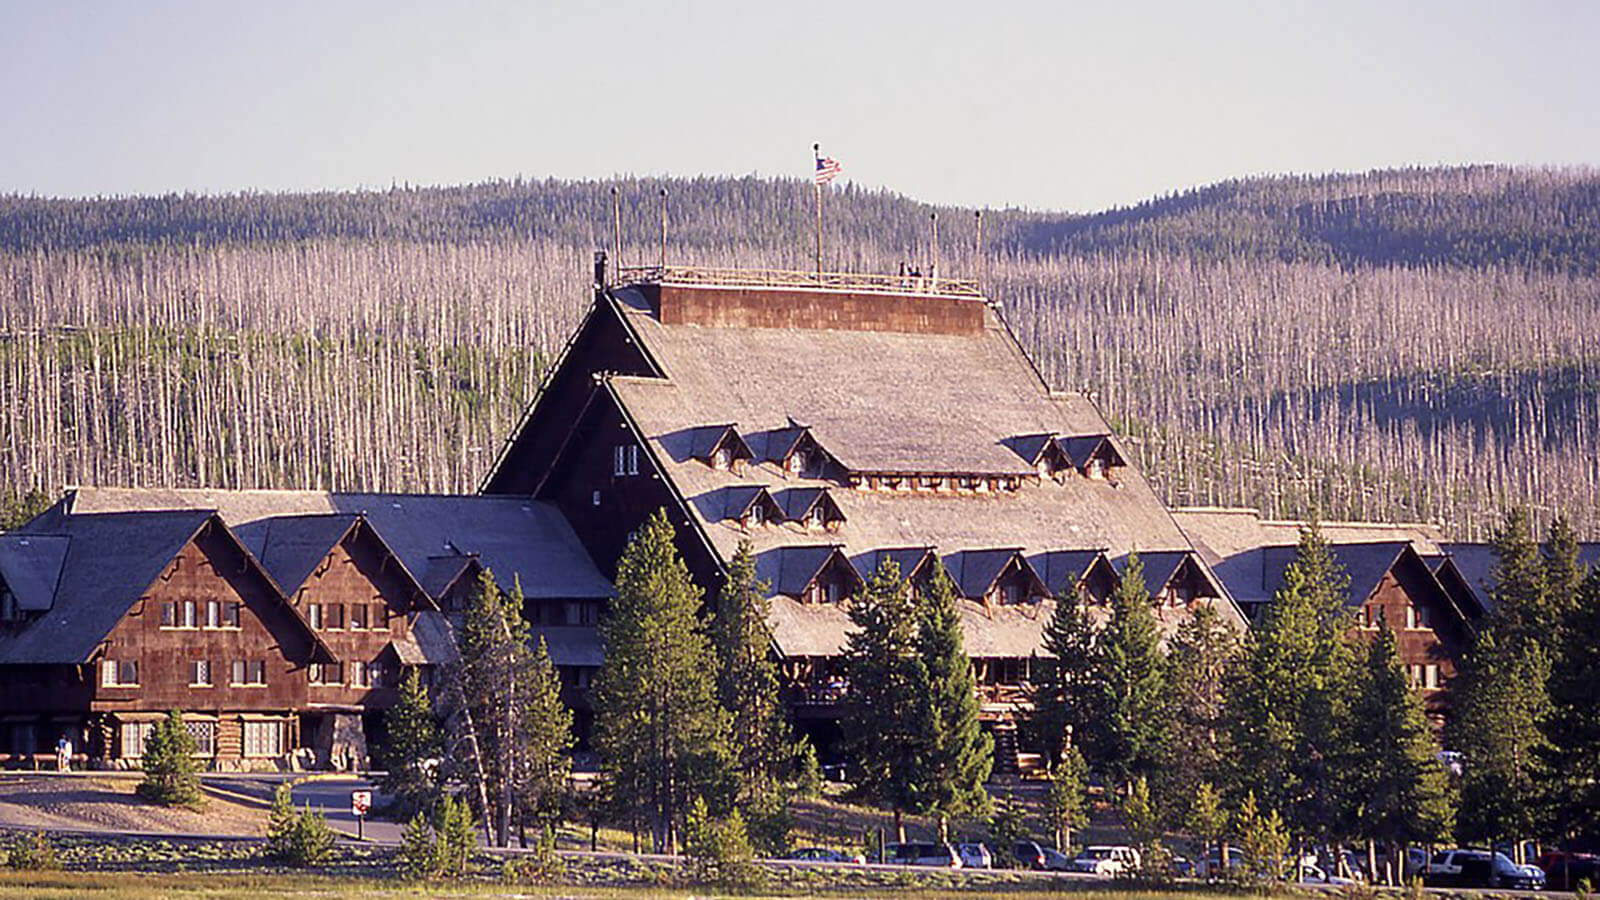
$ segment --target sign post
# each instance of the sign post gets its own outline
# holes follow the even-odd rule
[[[364,840],[364,819],[371,806],[372,794],[371,790],[356,790],[351,792],[351,806],[352,812],[357,819],[358,827],[358,840]]]

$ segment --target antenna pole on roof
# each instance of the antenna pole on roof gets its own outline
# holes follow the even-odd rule
[[[614,258],[613,263],[619,271],[623,264],[620,213],[620,192],[617,186],[613,185],[611,189],[613,220],[613,242]]]
[[[814,177],[815,211],[815,265],[819,286],[821,282],[822,270],[822,190],[823,186],[821,180]],[[820,159],[820,143],[814,143],[813,148],[818,170],[821,166]]]
[[[660,266],[662,277],[665,278],[667,233],[668,227],[668,190],[663,186],[660,190],[661,210]]]
[[[981,210],[976,210],[975,215],[976,228],[975,247],[975,266],[977,274],[977,282],[981,292],[983,281],[983,218]]]
[[[939,259],[938,215],[936,211],[931,214],[931,242],[930,289],[935,290],[938,275]]]

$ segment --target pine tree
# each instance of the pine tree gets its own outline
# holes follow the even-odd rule
[[[1585,573],[1580,562],[1580,547],[1575,533],[1565,515],[1557,515],[1552,522],[1542,549],[1544,588],[1548,598],[1547,606],[1552,617],[1547,623],[1546,633],[1553,648],[1570,640],[1565,628],[1577,607]]]
[[[466,612],[459,637],[460,661],[452,672],[476,734],[483,775],[482,795],[487,801],[486,819],[493,827],[498,846],[509,846],[515,817],[518,826],[525,825],[524,814],[547,818],[554,812],[570,766],[567,755],[572,745],[571,716],[559,701],[559,679],[541,644],[537,651],[530,644],[530,632],[522,614],[523,600],[519,585],[509,595],[500,591],[491,572],[485,569]]]
[[[941,567],[918,598],[920,626],[916,643],[927,679],[932,718],[928,731],[932,742],[923,754],[924,810],[937,816],[941,840],[948,840],[948,823],[950,816],[980,816],[988,812],[988,795],[984,787],[993,766],[993,739],[980,728],[980,710],[970,659],[965,652],[955,586]]]
[[[144,749],[143,762],[144,778],[137,788],[138,795],[151,802],[168,806],[197,806],[203,803],[194,755],[196,747],[194,739],[184,722],[181,712],[172,710],[154,726]]]
[[[1550,682],[1552,709],[1546,721],[1546,769],[1552,774],[1553,834],[1600,834],[1600,718],[1594,714],[1595,689],[1600,683],[1600,643],[1589,637],[1600,633],[1600,567],[1590,571],[1580,587],[1564,631],[1570,637],[1559,646],[1559,664],[1555,666]]]
[[[383,755],[386,772],[380,784],[383,792],[395,798],[398,814],[405,816],[430,807],[438,792],[436,768],[443,749],[431,699],[416,670],[412,668],[405,673],[395,705],[384,713],[386,739]]]
[[[1302,532],[1294,561],[1289,565],[1260,626],[1247,635],[1246,649],[1232,679],[1226,706],[1232,783],[1238,795],[1248,790],[1264,812],[1278,813],[1295,832],[1324,840],[1333,837],[1347,812],[1350,779],[1342,764],[1351,758],[1352,730],[1347,702],[1356,669],[1349,634],[1352,624],[1346,605],[1348,581],[1314,522]]]
[[[1171,797],[1197,799],[1201,785],[1215,785],[1223,776],[1223,740],[1226,694],[1223,685],[1239,653],[1239,637],[1209,605],[1201,605],[1181,623],[1172,640],[1167,658],[1167,677],[1172,705],[1171,760],[1156,778],[1162,792]]]
[[[1087,614],[1088,598],[1081,590],[1058,600],[1043,636],[1043,648],[1048,655],[1034,659],[1033,711],[1030,726],[1049,766],[1053,769],[1069,744],[1081,744],[1090,734],[1099,696],[1098,663],[1094,630]]]
[[[1400,662],[1393,631],[1385,626],[1370,640],[1352,702],[1351,718],[1360,724],[1359,737],[1349,772],[1355,779],[1353,822],[1357,836],[1394,846],[1445,840],[1450,834],[1454,813],[1448,776],[1438,757],[1438,747],[1426,719],[1420,696],[1411,689]]]
[[[674,548],[674,531],[663,510],[649,517],[625,551],[618,566],[616,602],[599,627],[607,657],[590,693],[595,712],[595,740],[610,796],[621,813],[642,815],[648,823],[656,852],[676,851],[684,817],[693,798],[703,796],[714,809],[726,805],[732,781],[728,715],[716,700],[716,658],[697,618],[702,596]]]
[[[919,618],[913,594],[893,560],[884,560],[869,580],[863,593],[852,600],[849,616],[856,629],[849,636],[842,664],[849,687],[841,719],[846,752],[859,773],[855,792],[864,799],[893,811],[897,839],[904,841],[903,815],[923,808],[926,796],[922,788],[923,755],[929,743],[932,703],[926,668],[919,654]]]
[[[1493,542],[1497,556],[1491,615],[1466,653],[1453,684],[1453,711],[1446,742],[1463,755],[1458,832],[1466,840],[1505,840],[1533,836],[1547,816],[1545,787],[1550,777],[1543,767],[1551,752],[1544,735],[1550,704],[1551,660],[1546,646],[1553,613],[1546,590],[1544,561],[1532,537],[1525,510],[1509,511]]]
[[[1045,802],[1047,820],[1052,826],[1057,851],[1067,852],[1071,844],[1073,829],[1088,822],[1087,765],[1077,746],[1070,746],[1062,760],[1050,773],[1050,786]]]
[[[768,585],[757,578],[754,555],[749,541],[741,541],[729,567],[727,580],[719,594],[711,625],[712,643],[718,659],[717,674],[718,697],[731,716],[731,743],[734,748],[739,785],[739,803],[748,810],[772,804],[779,794],[781,781],[793,767],[796,750],[780,697],[778,668],[772,652],[773,641],[768,622]]]
[[[1169,728],[1166,674],[1158,628],[1138,554],[1130,553],[1112,598],[1110,619],[1099,641],[1102,684],[1101,707],[1091,761],[1116,783],[1129,785],[1136,777],[1156,772],[1166,759]]]

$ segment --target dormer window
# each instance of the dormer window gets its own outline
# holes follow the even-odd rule
[[[812,507],[806,517],[805,524],[809,527],[821,527],[825,525],[826,521],[826,516],[825,511],[821,504],[817,504]]]
[[[797,448],[787,459],[785,469],[789,474],[799,476],[808,469],[810,458],[805,448]]]
[[[747,527],[763,525],[766,521],[765,512],[761,503],[753,503],[746,513],[744,522]]]
[[[746,460],[751,459],[753,455],[749,447],[732,424],[724,424],[694,429],[690,437],[690,455],[706,464],[713,469],[723,471],[738,471]]]
[[[713,455],[712,465],[714,469],[723,470],[731,469],[733,462],[733,452],[731,448],[724,446],[718,448]]]

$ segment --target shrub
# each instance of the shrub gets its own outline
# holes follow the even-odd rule
[[[0,856],[9,868],[21,870],[52,870],[58,868],[58,862],[54,848],[44,833],[36,832],[30,836],[22,838],[11,846],[8,851],[0,852]]]
[[[268,816],[267,853],[276,860],[294,867],[304,867],[324,863],[332,854],[335,835],[320,811],[313,811],[308,804],[297,813],[292,804],[290,784],[283,784],[277,789]]]
[[[204,804],[194,758],[195,742],[184,723],[181,712],[173,710],[153,728],[145,746],[143,758],[144,778],[136,790],[139,796],[150,802],[168,806],[198,807]]]
[[[436,832],[420,811],[408,821],[402,831],[400,847],[397,853],[397,867],[403,879],[417,881],[436,877],[440,867],[439,850]]]
[[[566,874],[566,863],[556,851],[556,837],[554,828],[548,826],[542,828],[530,854],[522,857],[507,860],[502,867],[501,881],[511,884],[545,884],[557,881]]]
[[[460,877],[466,874],[473,852],[476,847],[476,820],[466,800],[446,798],[438,804],[434,829],[437,836],[439,861],[437,874],[444,877]]]
[[[703,798],[696,798],[687,814],[685,824],[685,850],[692,863],[696,880],[725,888],[738,889],[752,887],[760,883],[763,873],[754,862],[754,855],[744,821],[736,810],[725,817],[712,817]]]

